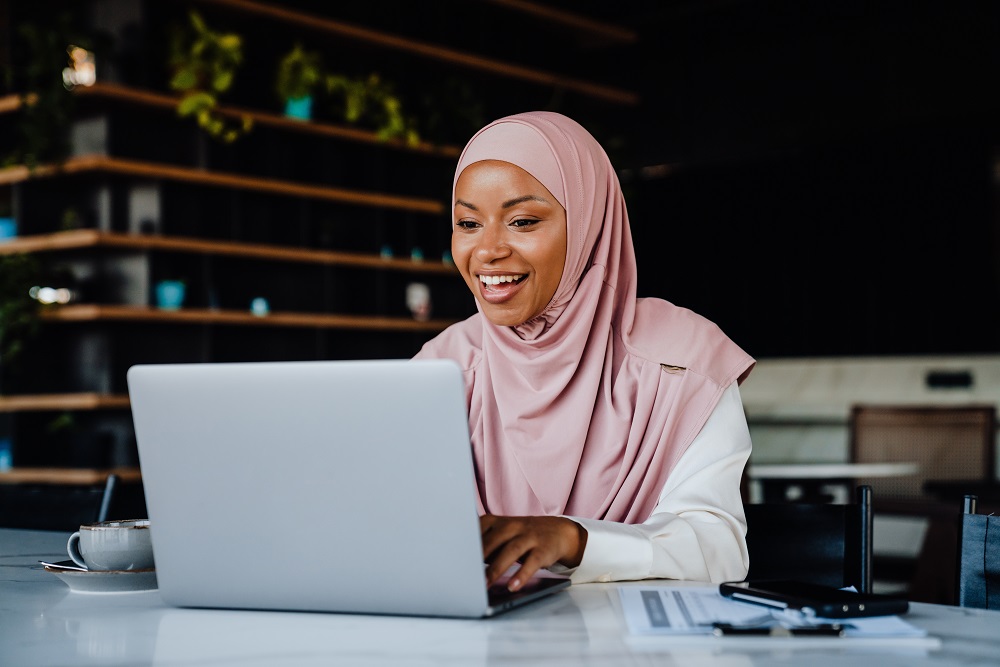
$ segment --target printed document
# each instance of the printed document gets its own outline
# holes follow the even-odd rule
[[[838,623],[843,629],[843,637],[898,638],[926,637],[926,631],[907,622],[898,616],[886,616],[840,619],[826,619],[804,615],[796,611],[774,610],[758,605],[733,600],[720,594],[717,586],[644,586],[620,586],[619,590],[625,619],[631,633],[642,635],[712,635],[718,623],[739,628],[767,628],[771,627],[800,628]]]

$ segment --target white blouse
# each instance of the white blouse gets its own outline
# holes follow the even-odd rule
[[[718,582],[744,579],[748,570],[749,558],[746,543],[746,522],[740,490],[742,474],[751,452],[751,439],[738,387],[734,382],[726,391],[701,431],[670,473],[653,514],[642,524],[627,524],[603,520],[569,517],[587,529],[588,537],[581,564],[573,569],[554,567],[550,569],[570,574],[573,583],[660,578]]]

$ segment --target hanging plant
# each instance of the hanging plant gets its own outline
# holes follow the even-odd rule
[[[392,85],[381,80],[378,74],[374,73],[365,78],[352,78],[342,75],[329,75],[326,80],[327,92],[333,97],[337,115],[343,118],[347,123],[366,125],[374,128],[378,137],[383,140],[400,139],[412,147],[421,142],[415,119],[404,116],[401,100],[395,95]]]
[[[243,61],[242,38],[239,34],[218,32],[210,28],[196,11],[190,11],[189,15],[190,23],[186,29],[175,29],[171,37],[171,54],[169,63],[172,70],[170,88],[182,94],[177,105],[178,114],[183,117],[193,117],[201,128],[213,137],[227,143],[231,143],[252,129],[252,119],[245,115],[238,119],[230,119],[218,111],[219,98],[231,88],[238,70]]]

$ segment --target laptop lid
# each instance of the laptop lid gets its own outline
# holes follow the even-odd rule
[[[514,599],[490,601],[485,582],[463,380],[458,365],[446,360],[337,361],[137,365],[129,369],[127,378],[161,596],[169,604],[179,606],[469,617],[488,616],[569,584],[565,577],[543,577]]]

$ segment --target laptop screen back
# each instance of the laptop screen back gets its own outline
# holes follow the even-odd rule
[[[477,617],[488,613],[463,383],[457,364],[441,360],[356,361],[141,365],[129,369],[128,381],[161,595],[167,603],[179,606],[328,611]]]

